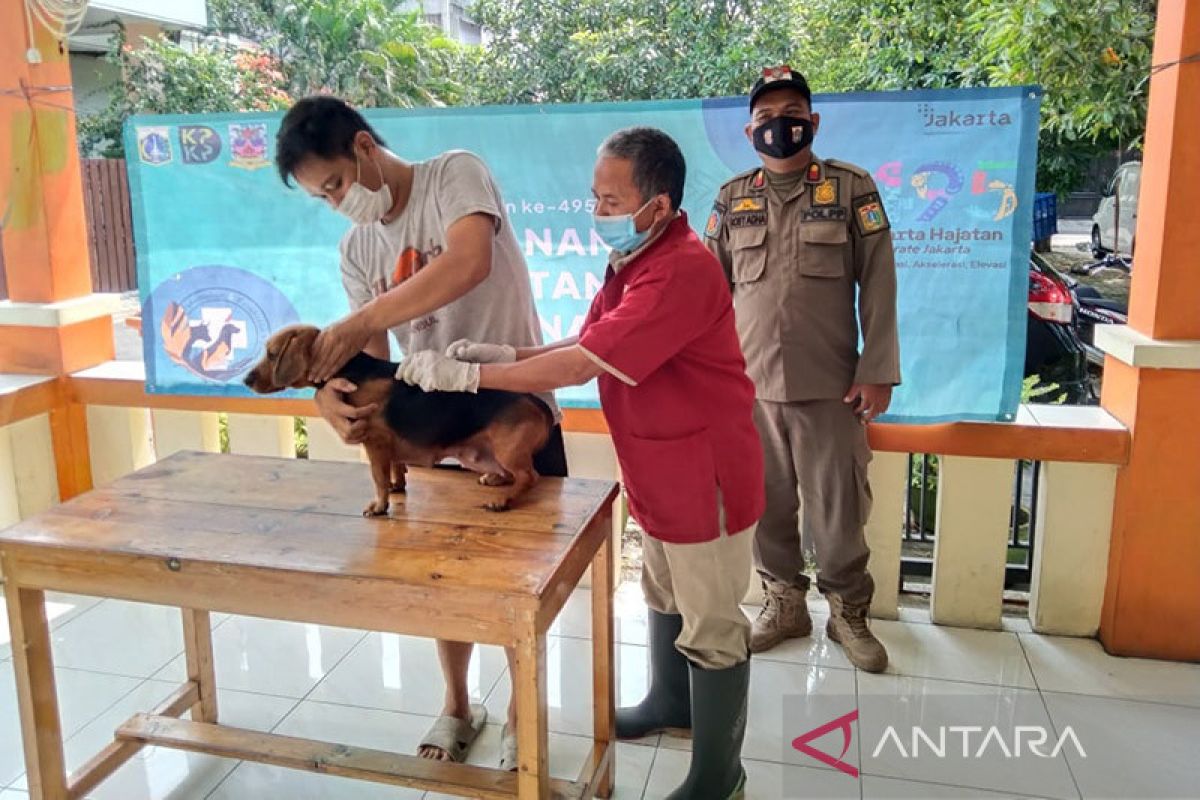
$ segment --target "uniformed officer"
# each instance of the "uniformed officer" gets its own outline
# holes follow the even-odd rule
[[[887,666],[887,651],[871,632],[866,619],[873,592],[864,527],[872,500],[866,471],[871,457],[865,425],[888,408],[893,386],[900,382],[896,316],[896,279],[889,221],[870,173],[852,164],[814,157],[811,146],[821,119],[811,108],[811,92],[805,78],[786,65],[765,70],[752,89],[747,133],[763,166],[738,175],[722,186],[706,227],[706,243],[723,265],[732,287],[739,336],[756,391],[755,419],[765,450],[767,508],[756,533],[755,558],[767,594],[764,609],[753,625],[751,651],[762,653],[788,638],[807,636],[813,627],[805,601],[810,579],[804,574],[799,518],[801,501],[805,531],[815,546],[818,588],[828,598],[831,614],[826,631],[859,669],[881,671]]]

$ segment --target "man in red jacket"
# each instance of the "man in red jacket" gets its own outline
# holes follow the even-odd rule
[[[753,532],[764,507],[762,450],[753,421],[754,387],[747,375],[736,331],[730,294],[721,268],[694,233],[680,207],[687,169],[681,152],[670,136],[652,128],[633,128],[613,133],[600,149],[594,173],[595,228],[612,250],[604,284],[594,301],[579,336],[536,349],[457,341],[446,354],[426,350],[409,356],[397,376],[428,391],[477,391],[479,387],[531,393],[584,383],[598,376],[601,405],[611,432],[632,512],[645,531],[642,586],[649,606],[651,681],[648,696],[636,707],[617,709],[617,737],[634,738],[673,728],[692,729],[693,757],[686,781],[668,796],[673,800],[725,800],[744,796],[745,774],[740,762],[749,680],[749,623],[739,606],[749,584]]]

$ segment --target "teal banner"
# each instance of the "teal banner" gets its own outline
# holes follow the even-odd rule
[[[818,156],[854,162],[873,173],[890,218],[897,256],[903,384],[896,392],[889,420],[911,421],[1012,419],[1018,404],[1024,358],[1028,272],[1040,89],[1016,87],[815,96],[814,109],[823,117],[814,148]],[[143,316],[147,390],[156,393],[244,395],[240,377],[257,358],[270,331],[298,320],[323,326],[349,311],[339,277],[337,245],[350,224],[323,203],[281,183],[271,163],[280,113],[131,117],[125,131]],[[653,125],[673,135],[687,157],[688,175],[684,206],[696,231],[703,229],[717,190],[731,175],[759,164],[743,130],[748,114],[744,97],[698,101],[366,111],[366,116],[399,156],[416,162],[454,148],[481,155],[497,177],[515,233],[524,251],[546,341],[576,334],[605,271],[606,249],[591,229],[591,174],[598,145],[614,130],[633,125]],[[594,384],[558,392],[564,406],[593,407],[598,404]]]

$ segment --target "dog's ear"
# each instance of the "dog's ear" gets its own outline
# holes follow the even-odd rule
[[[310,357],[310,351],[314,338],[304,336],[302,331],[296,330],[291,332],[284,340],[279,351],[274,359],[272,367],[272,383],[279,387],[289,387],[301,380],[309,365]]]

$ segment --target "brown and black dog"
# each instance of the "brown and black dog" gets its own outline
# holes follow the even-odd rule
[[[346,399],[356,408],[377,404],[379,410],[370,416],[363,444],[369,457],[376,496],[363,512],[365,516],[387,515],[389,507],[389,491],[404,492],[405,465],[430,467],[446,458],[455,458],[465,467],[480,474],[480,484],[507,488],[503,497],[484,506],[491,511],[504,511],[538,481],[533,464],[534,455],[546,444],[555,420],[546,404],[532,395],[482,389],[476,394],[456,392],[429,392],[395,379],[398,364],[358,353],[336,374],[358,386]],[[277,331],[268,339],[264,358],[252,368],[243,381],[250,389],[261,394],[316,386],[307,376],[319,328],[296,324]]]

